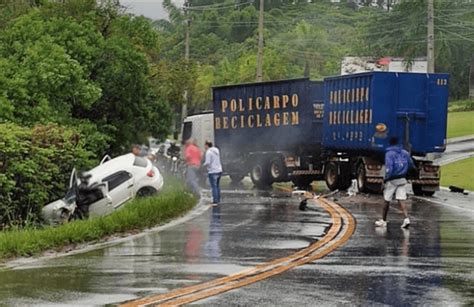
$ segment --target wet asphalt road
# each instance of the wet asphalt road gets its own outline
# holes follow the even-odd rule
[[[0,272],[0,305],[98,305],[111,304],[152,294],[161,293],[235,273],[273,259],[287,256],[321,238],[330,225],[330,216],[316,204],[304,212],[298,211],[298,202],[283,193],[240,191],[236,193],[225,193],[223,205],[211,208],[192,220],[163,231],[110,247],[83,254],[41,261],[15,269]],[[444,198],[438,198],[436,204],[420,199],[412,199],[410,206],[412,225],[409,230],[400,230],[401,216],[395,204],[389,214],[389,225],[386,231],[377,230],[372,223],[378,218],[381,201],[380,196],[366,196],[344,197],[340,195],[337,200],[352,212],[357,221],[356,232],[346,244],[322,259],[266,280],[194,303],[198,305],[261,305],[265,306],[316,305],[425,305],[450,306],[474,304],[474,207],[468,195],[461,206],[443,206]]]
[[[442,154],[437,154],[440,156],[436,158],[434,162],[439,165],[444,165],[458,161],[467,158],[474,156],[474,139],[468,139],[453,143],[447,145],[446,151]]]

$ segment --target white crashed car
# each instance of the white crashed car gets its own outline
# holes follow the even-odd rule
[[[148,159],[141,157],[137,157],[130,153],[112,159],[108,156],[104,157],[99,166],[80,174],[73,170],[69,184],[69,189],[64,198],[51,203],[45,206],[42,210],[42,216],[44,220],[51,224],[65,223],[72,218],[85,218],[89,217],[107,215],[123,206],[123,204],[137,196],[148,196],[158,192],[162,189],[164,181],[162,176],[158,169]]]

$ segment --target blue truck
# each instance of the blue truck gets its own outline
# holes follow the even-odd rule
[[[365,192],[381,190],[384,176],[384,154],[390,136],[397,136],[403,141],[403,145],[412,155],[417,168],[408,175],[416,195],[432,195],[439,187],[439,168],[426,158],[429,153],[444,152],[446,141],[447,108],[449,75],[435,74],[372,72],[327,78],[323,81],[312,81],[306,78],[213,87],[213,112],[206,115],[207,121],[212,122],[215,144],[220,148],[224,171],[236,182],[249,174],[254,184],[259,187],[268,186],[275,182],[291,181],[299,187],[307,187],[313,180],[325,180],[330,190],[347,189],[356,178],[359,190]],[[184,123],[186,137],[192,136],[192,124],[202,130],[202,126],[190,116]]]

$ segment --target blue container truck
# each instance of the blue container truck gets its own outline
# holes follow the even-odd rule
[[[275,182],[287,181],[293,179],[296,183],[301,185],[294,173],[303,169],[307,171],[305,178],[313,180],[315,175],[321,175],[323,167],[321,159],[323,115],[323,83],[311,81],[307,78],[287,80],[213,87],[214,127],[215,144],[220,148],[224,170],[235,181],[239,181],[249,173],[254,184],[260,187],[267,186]]]
[[[331,189],[344,188],[351,184],[347,179],[356,177],[359,191],[380,190],[383,183],[384,171],[384,154],[391,136],[397,136],[405,148],[412,154],[417,170],[409,174],[415,194],[432,195],[439,187],[439,167],[434,165],[431,160],[424,158],[430,153],[444,152],[446,145],[447,112],[449,76],[444,74],[397,73],[388,72],[373,72],[327,78],[324,81],[324,128],[323,145],[326,150],[325,177],[326,183]]]
[[[206,122],[213,123],[215,144],[220,148],[224,171],[234,181],[239,181],[249,173],[254,184],[260,188],[276,182],[289,181],[300,187],[306,187],[314,180],[324,180],[331,190],[348,188],[355,178],[360,191],[380,191],[383,185],[384,171],[384,153],[391,136],[398,136],[406,149],[411,153],[417,168],[408,175],[416,195],[432,195],[439,187],[439,168],[426,158],[429,153],[444,152],[446,142],[447,110],[449,76],[444,74],[397,73],[387,72],[373,72],[327,78],[322,82],[311,81],[307,78],[213,87],[213,114],[205,114]],[[204,114],[187,118],[184,124],[187,136],[193,136],[193,126],[202,128],[198,121]]]

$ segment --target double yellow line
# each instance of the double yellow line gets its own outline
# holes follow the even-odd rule
[[[328,232],[322,239],[303,249],[287,257],[277,259],[231,275],[195,285],[175,290],[165,294],[154,295],[122,304],[121,306],[142,306],[151,305],[176,306],[194,302],[254,283],[284,272],[293,268],[321,258],[325,256],[349,240],[355,229],[355,221],[352,215],[340,205],[320,197],[319,202],[324,209],[330,214],[332,220],[332,224]]]

